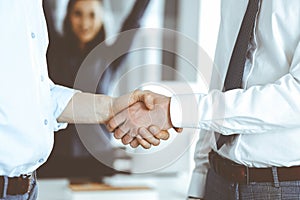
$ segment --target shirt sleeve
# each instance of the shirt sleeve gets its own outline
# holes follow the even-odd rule
[[[67,127],[67,123],[59,123],[57,120],[57,119],[61,114],[73,96],[76,92],[80,92],[80,91],[54,84],[49,78],[50,82],[50,86],[51,96],[53,104],[53,109],[54,123],[53,121],[54,126],[53,127],[54,131],[59,131],[57,130],[63,129]]]
[[[299,127],[300,121],[299,115],[300,111],[300,45],[298,45],[291,63],[290,68],[287,74],[281,77],[275,82],[264,85],[258,85],[250,87],[247,89],[236,89],[225,92],[218,90],[213,90],[205,94],[196,94],[176,95],[171,98],[170,112],[172,124],[176,127],[181,127],[198,128],[212,131],[216,131],[226,135],[237,133],[244,134],[254,134],[283,129],[290,129]]]

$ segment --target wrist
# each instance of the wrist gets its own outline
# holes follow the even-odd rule
[[[109,96],[103,95],[96,95],[95,102],[95,109],[97,120],[100,123],[105,123],[109,120],[114,116],[114,105],[115,99]]]

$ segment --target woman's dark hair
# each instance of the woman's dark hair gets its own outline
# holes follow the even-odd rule
[[[77,37],[74,33],[71,25],[70,18],[71,12],[76,2],[81,0],[69,0],[67,8],[66,16],[65,16],[63,24],[63,38],[67,43],[69,48],[72,50],[78,49],[78,47],[79,41]],[[88,53],[89,52],[97,45],[103,41],[105,40],[105,32],[104,23],[101,28],[94,38],[89,42],[87,44],[84,50],[84,51]],[[102,5],[102,0],[96,0],[99,1]]]

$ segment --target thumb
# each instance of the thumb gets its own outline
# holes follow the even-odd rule
[[[153,95],[149,93],[145,93],[143,96],[143,98],[142,98],[145,105],[149,110],[152,110],[154,107],[154,99]]]

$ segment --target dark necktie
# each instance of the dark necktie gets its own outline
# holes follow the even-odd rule
[[[229,64],[228,69],[225,80],[224,87],[224,92],[232,89],[241,88],[242,86],[242,81],[245,63],[246,59],[246,55],[251,36],[253,32],[255,21],[256,15],[258,11],[259,7],[259,0],[249,0],[247,8],[240,28],[238,36],[236,40]],[[233,140],[235,135],[231,135],[227,136],[221,134],[217,141],[217,149],[221,148],[223,144],[227,143]]]

